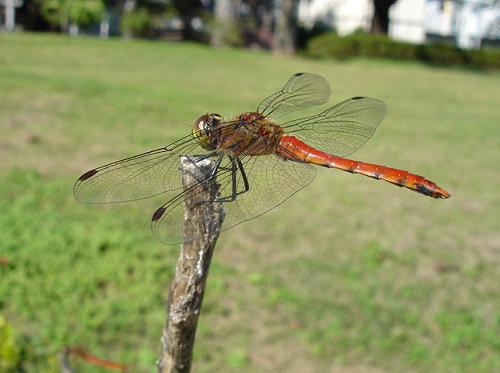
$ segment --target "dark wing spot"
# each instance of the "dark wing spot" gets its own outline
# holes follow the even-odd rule
[[[304,73],[297,73],[293,75],[296,76],[296,77],[304,75]]]
[[[363,99],[366,97],[360,96],[356,96],[351,98],[353,99],[351,100],[358,100]]]
[[[83,174],[78,180],[78,181],[82,181],[86,180],[95,175],[98,171],[97,169],[93,169]]]
[[[154,222],[158,221],[163,215],[166,210],[166,208],[162,206],[158,210],[157,209],[153,215],[152,220]]]

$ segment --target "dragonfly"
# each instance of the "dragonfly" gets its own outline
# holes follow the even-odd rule
[[[331,89],[325,78],[311,73],[295,73],[286,83],[283,88],[262,100],[255,111],[243,113],[231,119],[225,119],[217,113],[205,113],[196,119],[189,134],[166,146],[114,162],[85,172],[76,182],[73,190],[75,198],[81,202],[90,204],[113,203],[134,201],[165,194],[166,203],[156,210],[151,221],[152,232],[162,242],[175,243],[197,237],[182,237],[184,220],[183,206],[188,193],[198,190],[196,186],[215,181],[219,186],[219,202],[223,203],[225,213],[224,230],[257,217],[277,207],[313,181],[318,166],[337,169],[387,182],[436,199],[450,198],[450,193],[424,177],[407,171],[376,164],[367,163],[347,158],[370,138],[385,117],[386,105],[380,100],[367,97],[352,97],[314,115],[304,115],[290,120],[290,115],[326,103],[330,97]],[[180,157],[196,153],[197,160],[210,159],[214,163],[213,172],[189,185],[182,185],[179,167]]]

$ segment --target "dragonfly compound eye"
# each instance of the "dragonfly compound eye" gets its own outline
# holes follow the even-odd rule
[[[214,115],[204,114],[197,119],[194,123],[192,132],[194,137],[198,140],[199,144],[205,149],[209,150],[213,150],[215,146],[211,143],[210,136],[210,131],[211,127],[215,124],[214,121]]]
[[[212,114],[210,114],[210,121],[212,126],[218,125],[222,120],[222,116],[218,114],[214,113]]]

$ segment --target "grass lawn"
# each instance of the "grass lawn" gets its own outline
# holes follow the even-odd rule
[[[434,181],[452,193],[450,200],[436,200],[384,183],[338,171],[321,168],[315,181],[275,212],[228,231],[220,237],[213,262],[196,341],[194,372],[485,372],[500,371],[500,90],[500,74],[456,69],[433,68],[417,64],[367,60],[344,62],[282,57],[241,50],[215,50],[199,45],[138,41],[106,40],[28,34],[0,35],[0,335],[7,350],[5,320],[14,334],[10,362],[18,349],[26,372],[56,372],[57,354],[65,344],[83,346],[96,355],[128,364],[133,372],[153,372],[163,323],[166,291],[175,267],[179,248],[161,245],[149,232],[149,218],[163,198],[111,207],[88,207],[74,201],[71,190],[76,177],[92,167],[164,145],[190,131],[193,120],[206,111],[229,116],[255,108],[259,100],[281,87],[293,72],[306,71],[324,75],[332,85],[332,103],[354,96],[373,96],[388,103],[388,115],[374,137],[352,158],[410,170]],[[22,372],[9,366],[4,354],[0,354],[0,370]],[[79,362],[77,372],[96,372],[95,367]]]

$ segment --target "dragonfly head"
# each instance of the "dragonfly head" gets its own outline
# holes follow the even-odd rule
[[[194,123],[192,132],[194,137],[198,140],[200,146],[207,150],[216,150],[216,142],[211,136],[212,129],[216,126],[222,121],[222,117],[218,114],[210,114],[206,113],[198,118]]]

